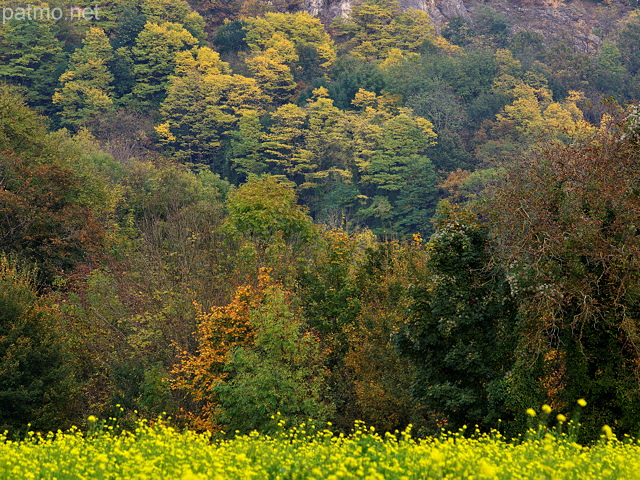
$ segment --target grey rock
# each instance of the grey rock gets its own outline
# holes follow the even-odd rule
[[[431,16],[434,24],[438,30],[451,18],[459,16],[465,18],[469,18],[469,14],[462,0],[399,0],[402,7],[406,9],[413,9],[425,11]],[[340,16],[347,16],[351,11],[352,6],[363,0],[306,0],[305,7],[308,12],[312,15],[320,17],[324,22],[329,23],[334,19]]]

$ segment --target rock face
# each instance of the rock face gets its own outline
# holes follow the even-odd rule
[[[353,0],[307,0],[305,3],[306,10],[313,16],[319,16],[324,21],[330,21],[339,16],[345,16],[349,14]]]
[[[469,14],[462,0],[398,0],[403,8],[421,10],[429,13],[437,29],[440,29],[442,25],[450,19],[457,16],[468,18]],[[345,16],[349,14],[352,6],[362,0],[306,0],[305,5],[306,9],[311,15],[318,16],[325,22],[330,22],[335,18],[339,16]]]
[[[428,13],[431,17],[438,31],[442,25],[454,17],[458,17],[469,18],[469,14],[462,0],[400,0],[401,5],[405,8],[410,9],[422,10]]]

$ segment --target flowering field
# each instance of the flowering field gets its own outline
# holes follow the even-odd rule
[[[415,440],[407,433],[382,437],[361,425],[349,436],[334,435],[328,430],[318,431],[312,426],[301,426],[271,437],[255,433],[230,440],[212,441],[209,436],[177,431],[161,423],[151,426],[143,421],[133,433],[111,434],[109,428],[86,435],[77,430],[43,437],[34,434],[19,443],[3,438],[0,442],[0,479],[251,479],[333,479],[352,478],[385,479],[465,478],[470,479],[636,479],[640,470],[640,445],[635,441],[617,441],[609,431],[599,442],[588,448],[572,442],[565,436],[540,433],[525,441],[517,443],[506,442],[499,434],[477,435],[472,439],[449,433],[437,439]]]

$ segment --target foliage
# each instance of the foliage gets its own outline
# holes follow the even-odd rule
[[[254,333],[253,341],[250,345],[244,344],[230,351],[224,369],[227,381],[214,387],[223,410],[220,420],[232,431],[248,432],[254,429],[268,431],[275,426],[267,418],[276,411],[282,420],[295,424],[311,418],[318,421],[326,420],[333,417],[333,407],[327,400],[327,371],[324,365],[325,354],[316,336],[311,332],[305,331],[300,313],[292,304],[291,295],[262,272],[258,287],[264,290],[263,301],[249,312],[249,322]]]
[[[48,281],[53,280],[53,276],[69,270],[92,256],[101,254],[108,243],[107,230],[111,227],[110,220],[117,197],[117,191],[109,191],[108,183],[97,172],[91,156],[84,153],[81,138],[72,139],[63,132],[59,134],[47,134],[44,120],[26,107],[19,96],[9,88],[0,86],[0,153],[2,160],[0,164],[0,194],[1,228],[0,247],[7,252],[14,252],[37,263]]]
[[[396,347],[395,336],[405,322],[406,310],[410,300],[408,287],[418,281],[425,268],[423,247],[420,235],[416,233],[411,244],[400,244],[396,242],[374,244],[366,249],[355,270],[360,309],[357,319],[343,328],[347,340],[348,350],[345,356],[345,365],[351,374],[354,390],[354,398],[350,406],[351,422],[360,419],[382,431],[394,431],[410,424],[421,430],[425,424],[425,413],[423,403],[414,399],[411,390],[416,378],[416,370],[407,357],[402,356]]]
[[[0,257],[0,429],[18,432],[29,423],[36,429],[45,431],[70,425],[79,391],[79,386],[74,375],[74,364],[60,331],[61,314],[54,304],[38,296],[34,282],[34,272],[3,254]]]
[[[90,28],[85,37],[83,47],[75,51],[71,57],[67,71],[60,78],[61,88],[56,91],[52,98],[53,103],[62,107],[61,114],[66,124],[75,128],[84,126],[93,119],[107,113],[113,108],[112,89],[113,76],[109,70],[108,65],[113,59],[114,54],[108,39],[103,31],[97,28]]]
[[[130,410],[136,410],[146,415],[157,415],[164,411],[172,413],[184,404],[181,398],[170,391],[167,379],[178,352],[195,347],[193,333],[196,328],[194,300],[206,306],[227,301],[237,284],[234,274],[244,279],[247,272],[238,263],[236,245],[220,230],[223,219],[223,201],[228,185],[209,171],[192,172],[181,165],[166,163],[137,162],[126,166],[122,175],[123,200],[120,209],[121,220],[120,241],[102,268],[95,268],[75,279],[71,293],[60,299],[72,327],[69,332],[74,344],[74,355],[82,366],[84,389],[84,406],[97,414],[109,415],[118,403]]]
[[[510,413],[503,409],[507,379],[511,375],[513,334],[515,311],[506,280],[499,270],[490,268],[488,231],[470,212],[459,210],[447,203],[442,203],[437,216],[436,231],[426,247],[427,261],[427,276],[411,287],[407,322],[401,328],[397,339],[400,350],[410,356],[416,368],[417,374],[412,393],[433,416],[432,427],[446,425],[450,428],[459,428],[468,423],[489,426]]]
[[[221,424],[232,429],[249,430],[257,426],[268,427],[268,415],[283,411],[284,418],[299,421],[309,417],[322,418],[330,414],[332,408],[322,400],[324,380],[323,375],[322,354],[313,335],[302,331],[302,325],[282,287],[272,281],[266,270],[261,270],[257,286],[240,287],[229,304],[223,307],[213,307],[210,313],[199,313],[198,350],[195,355],[183,354],[182,363],[175,368],[174,388],[183,389],[198,404],[199,410],[195,415],[194,425],[199,428],[216,429]]]
[[[266,98],[254,79],[230,74],[228,64],[221,61],[219,55],[206,46],[181,53],[176,56],[175,74],[170,77],[167,89],[167,96],[160,109],[164,122],[155,128],[162,143],[177,149],[176,155],[181,159],[195,162],[212,164],[215,171],[222,173],[223,167],[220,154],[224,149],[224,143],[244,115],[262,112]]]
[[[131,99],[143,109],[149,109],[158,106],[166,96],[165,92],[169,78],[176,66],[176,53],[193,48],[198,42],[196,38],[180,24],[167,22],[157,23],[148,22],[138,36],[136,40],[136,44],[132,49],[134,64],[133,69],[136,82],[132,90]]]
[[[54,21],[14,21],[5,22],[0,28],[0,80],[23,87],[29,104],[41,111],[51,112],[49,102],[54,92],[60,74],[59,69],[65,58],[63,51],[63,43],[56,37],[57,29]]]
[[[614,128],[601,130],[593,139],[565,146],[553,145],[542,147],[509,167],[503,182],[495,187],[489,208],[498,256],[505,267],[511,288],[519,303],[521,322],[519,330],[518,369],[512,385],[519,406],[530,397],[526,385],[540,379],[538,386],[553,406],[561,407],[580,391],[602,405],[597,423],[615,420],[623,430],[636,429],[634,419],[639,406],[632,393],[638,388],[637,375],[638,356],[636,351],[637,327],[634,317],[637,306],[638,279],[636,261],[637,237],[635,227],[639,210],[637,188],[635,183],[638,152],[635,137],[623,135]],[[613,394],[624,391],[625,395]]]
[[[237,189],[231,191],[229,195],[229,213],[228,222],[233,229],[245,235],[263,249],[275,240],[280,239],[289,245],[304,243],[311,239],[313,232],[311,219],[306,215],[305,210],[296,204],[295,192],[288,186],[280,182],[273,176],[266,175],[261,177],[251,177],[246,184]]]
[[[345,431],[360,417],[384,429],[400,428],[410,421],[421,428],[475,421],[487,427],[501,413],[512,430],[526,421],[512,418],[535,400],[561,407],[573,397],[591,394],[589,436],[602,420],[627,432],[637,429],[636,289],[635,262],[637,112],[630,107],[627,122],[610,122],[609,106],[638,99],[638,15],[612,3],[593,10],[601,26],[563,39],[523,30],[488,5],[471,8],[469,20],[451,19],[438,36],[428,16],[391,0],[354,1],[352,13],[329,26],[310,16],[302,0],[108,0],[101,8],[99,29],[88,20],[9,20],[0,25],[0,78],[13,86],[0,86],[0,249],[37,264],[39,277],[60,336],[72,352],[76,380],[83,393],[75,407],[104,415],[120,411],[116,403],[152,416],[164,410],[244,430],[272,427],[264,412],[276,409],[298,419],[306,412],[332,416],[338,428]],[[272,268],[268,299],[252,308],[252,341],[226,352],[215,374],[227,377],[210,392],[213,414],[202,415],[203,402],[166,381],[183,351],[198,354],[196,303],[203,313],[230,303],[240,288],[256,288],[259,270]],[[444,197],[461,205],[441,208],[426,251],[418,234],[431,235],[436,204]],[[30,107],[50,117],[37,117],[16,95],[18,90]],[[70,411],[61,399],[60,425]],[[94,7],[90,0],[77,0],[80,8]]]
[[[354,56],[364,59],[385,59],[392,48],[407,52],[415,52],[425,43],[446,45],[446,40],[437,38],[429,17],[425,12],[417,10],[401,10],[398,0],[369,0],[354,6],[348,19],[338,18],[332,26],[337,29],[338,33],[348,39],[344,47]]]
[[[147,21],[160,24],[166,22],[170,22],[180,24],[190,33],[200,41],[204,41],[206,37],[204,20],[200,14],[192,10],[186,0],[142,0],[141,5],[141,13],[145,16]]]

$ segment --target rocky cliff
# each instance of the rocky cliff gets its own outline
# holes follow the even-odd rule
[[[611,38],[623,20],[633,8],[628,4],[628,0],[608,0],[604,3],[586,0],[463,0],[410,0],[399,0],[402,7],[422,10],[429,13],[438,32],[454,17],[462,17],[474,23],[476,13],[488,7],[507,20],[512,34],[522,30],[528,30],[539,34],[548,41],[560,41],[568,45],[572,45],[575,50],[592,54],[597,52],[603,40]],[[325,23],[330,23],[335,17],[348,15],[352,6],[364,0],[305,0],[305,7],[313,15],[319,16]]]
[[[439,28],[450,19],[457,16],[468,18],[468,12],[462,0],[399,0],[402,8],[422,10],[430,14],[436,27]],[[318,16],[325,22],[329,22],[339,16],[344,16],[349,14],[352,6],[362,0],[307,0],[305,6],[311,15]]]

